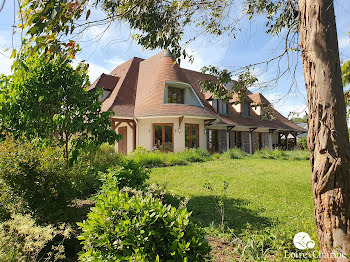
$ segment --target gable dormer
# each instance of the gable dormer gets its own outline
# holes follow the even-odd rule
[[[230,101],[231,104],[235,111],[239,113],[242,117],[247,118],[251,117],[251,105],[253,101],[246,95],[241,95],[237,93],[235,93]]]
[[[264,120],[268,120],[267,113],[266,115],[266,110],[268,110],[268,105],[269,107],[270,103],[261,93],[257,93],[253,94],[250,94],[249,97],[253,100],[252,107],[256,114],[259,116],[264,118]]]

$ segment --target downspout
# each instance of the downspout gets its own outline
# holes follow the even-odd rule
[[[136,124],[135,129],[135,137],[136,135],[135,142],[135,149],[136,149],[139,139],[138,124],[139,126],[137,119],[135,118],[132,119],[134,120]]]

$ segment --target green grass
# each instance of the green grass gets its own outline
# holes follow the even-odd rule
[[[223,181],[228,182],[227,197],[225,204],[225,220],[226,232],[225,236],[231,239],[234,252],[247,260],[269,259],[271,255],[277,260],[282,259],[283,248],[294,252],[292,239],[296,233],[303,231],[309,233],[312,239],[316,241],[317,235],[313,217],[313,205],[310,181],[311,173],[308,161],[293,161],[266,159],[257,159],[251,158],[228,160],[220,160],[191,164],[187,166],[164,167],[152,169],[150,182],[165,185],[168,191],[178,196],[190,198],[187,207],[192,213],[192,219],[207,230],[210,237],[218,234],[221,217],[217,205],[217,197],[221,194]],[[211,183],[213,190],[204,189],[204,183]],[[260,248],[258,243],[262,244],[265,248]],[[267,250],[266,254],[262,250]]]

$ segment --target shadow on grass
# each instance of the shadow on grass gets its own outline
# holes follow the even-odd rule
[[[242,199],[227,198],[224,203],[225,207],[225,227],[228,228],[233,229],[235,233],[239,233],[248,228],[253,229],[260,229],[268,227],[272,225],[272,221],[265,217],[259,215],[258,211],[252,210],[247,208],[249,201]],[[187,209],[192,212],[191,219],[196,223],[202,227],[208,227],[213,226],[219,228],[221,224],[221,218],[220,209],[218,205],[218,199],[214,196],[198,196],[190,199],[187,205]],[[164,200],[168,203],[178,207],[180,202],[178,197],[166,195]]]

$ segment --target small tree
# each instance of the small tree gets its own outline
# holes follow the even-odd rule
[[[13,74],[8,76],[1,76],[0,83],[0,126],[1,130],[12,134],[16,137],[26,136],[28,138],[38,137],[46,139],[54,139],[59,145],[64,146],[64,156],[67,161],[76,157],[79,149],[88,145],[95,146],[105,142],[112,143],[116,141],[118,136],[110,127],[111,111],[101,112],[101,103],[98,99],[102,91],[90,92],[85,88],[90,84],[87,73],[88,65],[81,63],[75,69],[70,65],[71,59],[65,60],[61,59],[49,60],[35,52],[33,56],[31,50],[17,57],[12,66]]]

